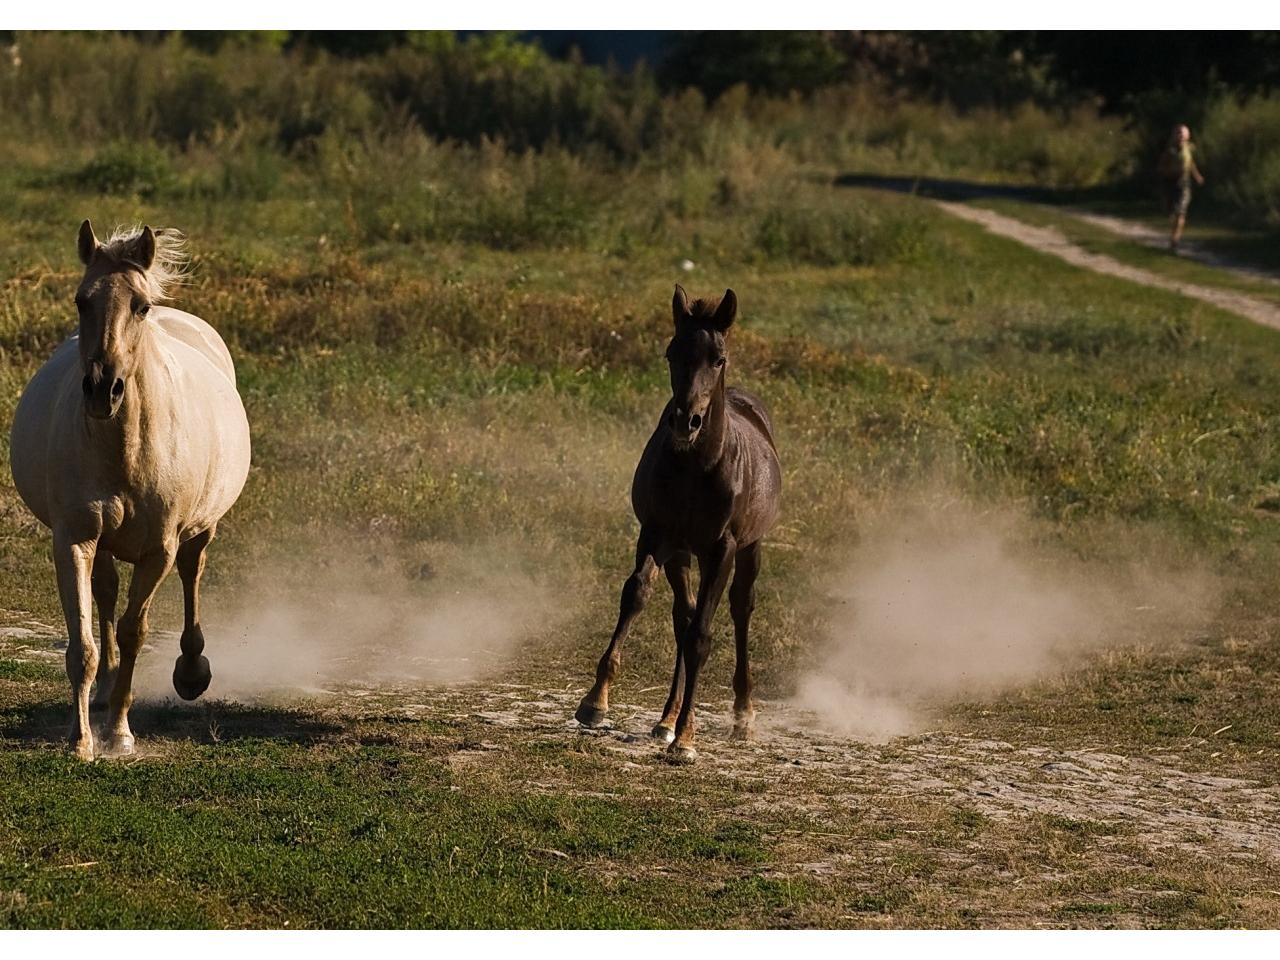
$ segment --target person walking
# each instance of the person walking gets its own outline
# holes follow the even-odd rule
[[[1191,135],[1188,125],[1178,124],[1173,128],[1167,148],[1162,152],[1158,166],[1158,172],[1168,215],[1170,219],[1170,249],[1174,254],[1178,251],[1185,225],[1187,213],[1191,199],[1191,181],[1202,187],[1205,181],[1195,162],[1195,146],[1191,141]]]

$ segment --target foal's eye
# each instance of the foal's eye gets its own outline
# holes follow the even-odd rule
[[[716,358],[715,362],[715,366],[718,368],[724,366],[727,358],[722,356]]]

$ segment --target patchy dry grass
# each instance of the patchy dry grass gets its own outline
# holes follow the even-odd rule
[[[0,419],[7,423],[22,385],[69,327],[76,221],[142,218],[187,229],[199,258],[196,284],[183,303],[227,334],[256,439],[254,472],[211,553],[205,626],[216,676],[224,625],[249,586],[267,577],[306,584],[320,556],[445,572],[467,545],[502,542],[566,611],[556,626],[536,632],[487,683],[355,687],[255,703],[143,704],[135,711],[140,757],[78,766],[58,748],[67,698],[54,636],[9,634],[0,653],[0,919],[5,925],[372,926],[1264,926],[1276,924],[1279,647],[1275,641],[1280,391],[1278,335],[1180,298],[1081,273],[935,213],[923,200],[830,189],[789,173],[729,202],[674,208],[623,248],[577,236],[511,251],[480,242],[375,239],[345,219],[343,196],[216,205],[185,197],[165,204],[46,188],[26,170],[2,185],[13,214],[0,229]],[[1193,634],[1135,635],[1062,671],[982,699],[930,705],[930,730],[875,746],[835,737],[785,702],[798,671],[812,667],[830,608],[819,594],[823,572],[855,550],[861,532],[924,488],[939,511],[955,498],[1019,509],[1030,546],[1106,569],[1136,562],[1204,569],[1232,585],[1218,614]],[[756,744],[729,745],[723,729],[731,658],[721,641],[705,691],[704,762],[695,770],[670,769],[642,737],[665,688],[671,654],[664,600],[656,600],[630,640],[614,730],[581,735],[568,720],[610,625],[635,534],[626,496],[631,469],[665,397],[661,355],[677,259],[696,261],[685,283],[697,294],[736,288],[744,314],[733,344],[733,377],[759,390],[774,410],[786,473],[786,513],[767,555],[754,641],[766,728]],[[0,616],[7,625],[59,623],[46,536],[18,501],[0,470]],[[637,173],[618,188],[625,221],[647,211],[645,192],[675,189]],[[771,213],[770,185],[827,218],[804,229]],[[168,584],[153,620],[173,626],[178,598]],[[167,662],[174,641],[157,632],[147,658]],[[800,249],[785,260],[762,254],[762,241]]]

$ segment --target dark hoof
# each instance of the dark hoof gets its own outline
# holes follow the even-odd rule
[[[605,720],[607,711],[590,704],[585,699],[579,706],[575,714],[575,719],[583,726],[589,728],[599,727]]]
[[[173,676],[174,689],[183,700],[190,701],[197,699],[207,690],[211,681],[211,671],[208,659],[202,655],[192,660],[180,655],[176,660]]]
[[[679,765],[686,765],[693,764],[697,758],[697,753],[696,749],[690,746],[678,745],[674,743],[667,748],[666,757],[669,762]]]
[[[672,743],[675,736],[673,727],[659,724],[652,729],[651,734],[653,739],[664,745]]]

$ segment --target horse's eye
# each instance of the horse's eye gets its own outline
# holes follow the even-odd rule
[[[145,318],[149,312],[150,308],[150,303],[142,302],[135,305],[134,310],[138,317]]]
[[[726,362],[726,357],[721,356],[716,358],[715,362],[715,366],[719,368],[724,366]]]

